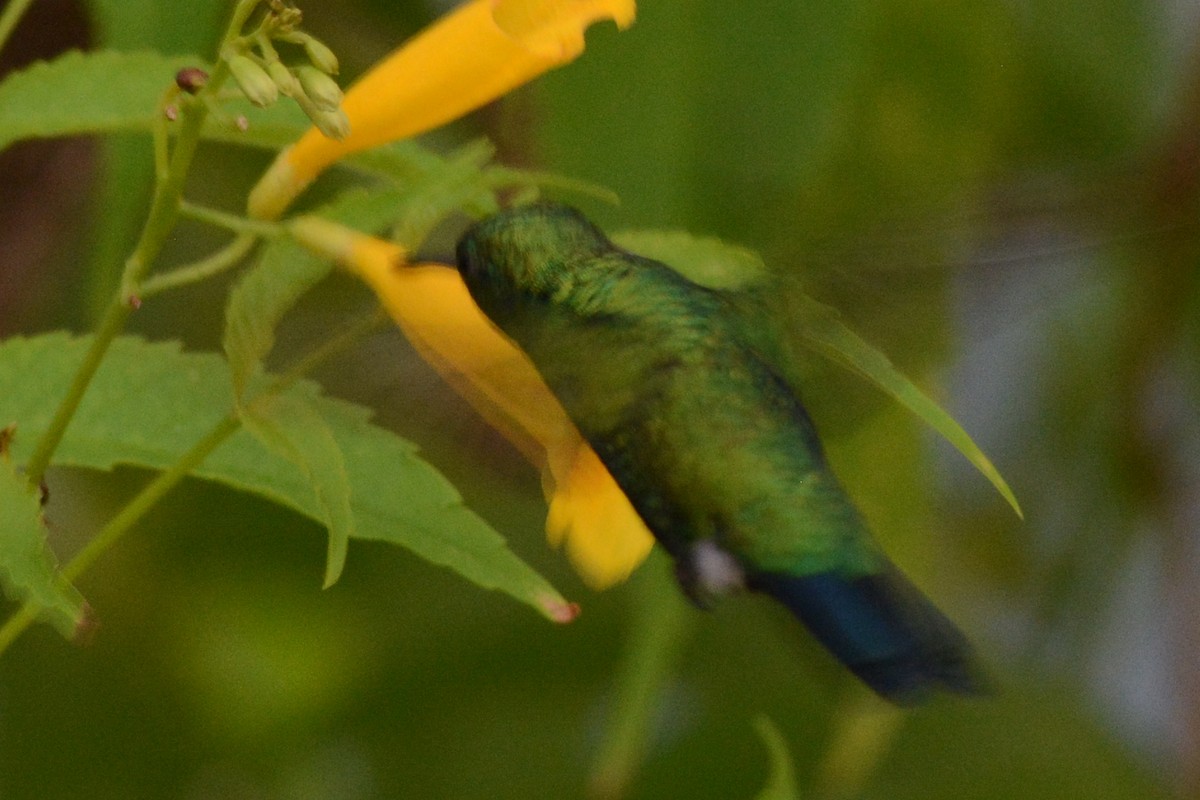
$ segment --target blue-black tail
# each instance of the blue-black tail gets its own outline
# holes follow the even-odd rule
[[[965,694],[981,692],[985,686],[975,662],[972,647],[962,633],[894,566],[881,573],[867,576],[847,577],[832,573],[798,576],[779,573],[759,573],[750,577],[749,588],[769,594],[787,606],[827,649],[878,694],[895,703],[906,704],[917,703],[937,688]]]

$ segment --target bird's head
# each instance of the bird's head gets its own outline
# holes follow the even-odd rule
[[[575,266],[588,259],[611,250],[612,246],[605,235],[576,210],[564,205],[544,203],[510,209],[489,217],[469,229],[459,241],[456,254],[458,268],[473,297],[490,316],[494,310],[531,300],[548,300],[558,295],[575,280]]]

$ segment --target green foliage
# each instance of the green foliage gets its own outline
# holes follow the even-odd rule
[[[693,282],[713,289],[728,290],[748,289],[762,284],[770,275],[761,257],[752,251],[722,241],[713,237],[700,237],[681,231],[639,231],[621,231],[612,236],[613,241],[623,248],[643,256],[664,262]]]
[[[467,146],[441,164],[439,169],[430,171],[419,179],[401,183],[407,190],[392,216],[396,220],[391,237],[407,248],[416,249],[424,242],[434,225],[456,210],[461,209],[481,216],[499,209],[494,193],[485,181],[482,170],[493,154],[492,146],[484,141]],[[395,179],[403,181],[398,174]]]
[[[395,223],[396,240],[413,249],[419,246],[433,225],[463,205],[482,211],[495,206],[494,195],[484,187],[480,169],[490,156],[490,148],[473,147],[446,160],[420,148],[390,147],[373,156],[372,162],[383,175],[393,175],[400,185],[369,192],[359,189],[348,190],[315,212],[319,216],[363,232],[376,233]],[[277,237],[266,245],[253,267],[245,272],[229,295],[223,345],[231,366],[235,390],[239,399],[275,344],[275,328],[297,301],[330,273],[333,263],[311,252],[288,237]]]
[[[294,395],[271,396],[242,408],[241,419],[246,428],[268,449],[299,467],[311,488],[320,513],[319,521],[329,530],[324,585],[327,589],[336,582],[345,565],[350,537],[354,535],[355,523],[350,482],[338,441],[320,414],[310,402]]]
[[[85,609],[83,598],[58,572],[56,561],[46,542],[46,529],[37,488],[29,486],[23,475],[16,470],[8,455],[4,442],[0,441],[0,508],[4,513],[0,515],[0,585],[10,598],[30,605],[65,637],[74,637],[84,619]],[[0,432],[0,440],[7,438],[8,431]]]
[[[268,108],[259,108],[240,98],[235,98],[224,103],[221,107],[223,116],[208,120],[202,132],[204,140],[239,146],[278,150],[295,141],[310,125],[309,121],[295,105],[288,103],[278,103]],[[239,116],[247,120],[244,128],[237,123]]]
[[[181,57],[167,57],[154,53],[121,53],[102,51],[95,53],[69,52],[50,62],[39,62],[6,78],[0,85],[0,149],[19,139],[39,138],[150,129],[155,109],[178,69],[196,64],[198,60]]]
[[[274,347],[276,327],[301,296],[326,277],[333,268],[332,263],[309,252],[289,238],[278,238],[265,247],[252,268],[246,271],[229,294],[226,310],[223,348],[229,361],[235,395],[240,401],[253,378],[263,370],[263,361]]]
[[[207,52],[216,41],[228,12],[228,3],[191,3],[184,9],[152,0],[87,0],[96,24],[98,34],[105,47],[126,50],[152,48],[158,52],[169,54],[189,54],[195,52]]]
[[[1045,800],[1073,797],[1113,800],[1132,798],[1139,800],[1165,800],[1173,795],[1149,766],[1130,759],[1104,731],[1072,690],[1061,685],[1041,685],[1013,680],[994,697],[944,708],[935,713],[911,715],[902,732],[908,747],[889,751],[878,768],[877,783],[895,800],[951,800],[964,797]]]
[[[477,216],[539,188],[580,194],[601,227],[658,226],[709,232],[764,254],[771,273],[791,273],[762,327],[790,328],[797,341],[885,389],[860,393],[842,369],[815,369],[802,385],[835,463],[890,552],[968,629],[997,675],[996,697],[926,706],[881,733],[842,713],[854,692],[795,631],[748,598],[699,616],[683,605],[663,564],[648,563],[629,586],[589,599],[581,621],[556,637],[515,604],[456,589],[459,572],[541,608],[562,601],[407,443],[302,380],[282,394],[264,364],[289,361],[293,330],[327,332],[331,320],[362,313],[362,296],[286,238],[270,240],[227,302],[221,279],[149,301],[132,322],[150,336],[213,344],[224,306],[229,360],[129,337],[117,339],[53,463],[89,469],[51,473],[50,530],[20,469],[0,467],[0,580],[69,636],[84,606],[59,576],[45,536],[71,544],[145,477],[135,469],[95,475],[123,463],[161,471],[233,413],[232,363],[245,424],[149,517],[129,559],[109,558],[85,588],[105,622],[95,647],[66,651],[53,635],[33,636],[5,656],[0,762],[4,796],[574,797],[600,767],[618,763],[621,798],[753,796],[768,745],[771,791],[790,796],[1000,800],[1161,798],[1179,777],[1159,727],[1129,725],[1153,682],[1119,698],[1095,690],[1096,677],[1142,669],[1144,653],[1168,653],[1165,664],[1193,664],[1189,636],[1163,632],[1188,614],[1109,618],[1126,593],[1187,598],[1186,515],[1197,391],[1191,354],[1196,340],[1194,120],[1191,21],[1142,0],[1081,0],[983,5],[934,0],[818,4],[767,0],[750,12],[718,0],[641,4],[630,32],[595,26],[584,58],[438,141],[489,133],[505,166],[490,165],[481,144],[444,155],[409,141],[347,158],[330,184],[353,179],[359,189],[333,194],[317,185],[317,214],[418,247],[444,248],[455,215]],[[0,148],[19,139],[101,134],[120,164],[97,180],[97,228],[72,232],[88,250],[37,265],[58,313],[75,315],[70,287],[98,286],[107,308],[153,181],[149,133],[178,66],[206,64],[228,1],[89,0],[99,52],[66,54],[7,75],[0,85]],[[530,471],[383,334],[321,373],[331,391],[358,396],[415,439],[500,531],[538,532],[545,510]],[[293,142],[310,122],[289,102],[262,109],[224,97],[201,131],[208,143],[187,182],[188,198],[239,210],[265,154]],[[17,422],[12,463],[28,458],[87,341],[53,334],[0,342],[0,427]],[[1018,491],[1032,521],[1023,527],[931,467],[927,440],[896,399],[952,438],[961,432],[920,389],[941,382]],[[347,77],[412,33],[428,5],[377,0],[299,2],[338,54]],[[336,589],[316,594],[307,549],[294,547],[298,514],[355,537],[396,543],[451,570],[358,544]],[[621,241],[648,254],[659,244],[726,289],[744,285],[691,237],[663,243],[657,233]],[[165,260],[203,258],[212,242],[189,225],[173,234]],[[5,233],[14,260],[40,232],[24,222]],[[841,740],[853,781],[821,780]],[[763,263],[747,251],[731,258],[753,286]],[[1153,711],[1196,706],[1178,686]],[[774,724],[754,737],[745,722],[765,708]],[[342,533],[332,534],[326,579],[336,570]],[[1021,288],[1025,305],[1004,302],[1006,286]],[[34,313],[37,292],[15,286]]]
[[[39,62],[6,77],[0,85],[0,149],[21,139],[127,132],[149,133],[154,122],[156,110],[167,89],[173,85],[176,72],[185,67],[205,65],[205,60],[187,56],[166,56],[151,52],[126,53],[104,50],[85,53],[71,51],[50,61]],[[295,105],[279,103],[267,109],[258,109],[243,100],[231,100],[225,105],[225,117],[208,121],[203,134],[205,138],[246,146],[279,148],[294,140],[309,124]],[[239,115],[248,119],[245,131],[238,127],[232,120]]]
[[[754,719],[754,727],[767,750],[770,766],[770,777],[768,783],[756,797],[756,800],[799,800],[800,796],[796,784],[796,778],[791,756],[785,739],[773,722],[767,716],[759,716]]]
[[[433,563],[451,568],[484,588],[500,590],[548,615],[566,603],[555,590],[508,549],[503,538],[463,505],[457,492],[417,455],[412,445],[369,423],[366,409],[321,396],[314,385],[302,382],[283,394],[284,410],[256,411],[256,424],[272,426],[268,437],[299,449],[293,438],[306,419],[320,419],[329,436],[318,429],[296,458],[317,476],[315,488],[291,460],[264,448],[247,432],[235,434],[194,472],[197,476],[264,496],[324,524],[331,516],[338,525],[338,536],[345,536],[350,526],[344,507],[346,492],[336,468],[338,450],[344,462],[355,537],[399,544]],[[61,445],[55,464],[107,470],[120,463],[164,470],[228,413],[233,392],[225,361],[211,354],[182,353],[177,345],[124,337],[116,341]],[[50,420],[45,398],[61,395],[85,349],[88,340],[49,333],[41,337],[9,339],[0,345],[0,385],[12,388],[0,395],[0,418],[15,421],[21,434],[13,443],[13,459],[20,464]]]

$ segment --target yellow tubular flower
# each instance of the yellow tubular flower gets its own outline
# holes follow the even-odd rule
[[[318,218],[302,217],[289,224],[293,235],[306,246],[337,260],[370,285],[415,348],[475,409],[541,471],[543,489],[550,506],[546,530],[553,545],[564,544],[572,562],[588,584],[601,589],[623,579],[646,557],[654,540],[598,456],[584,440],[525,355],[500,332],[474,304],[457,270],[440,264],[406,265],[406,252],[398,245],[373,238]]]
[[[347,154],[418,134],[454,120],[555,67],[571,61],[584,50],[583,31],[596,20],[612,19],[623,29],[632,23],[635,13],[635,0],[469,0],[394,52],[356,82],[347,93],[342,108],[352,124],[349,135],[338,142],[311,128],[295,145],[283,151],[250,194],[248,210],[252,217],[274,220],[321,171]]]
[[[339,261],[371,286],[419,353],[541,472],[543,488],[550,506],[546,529],[552,544],[564,544],[573,563],[588,584],[600,589],[626,577],[651,549],[652,537],[594,451],[588,446],[524,354],[496,329],[474,303],[456,270],[442,265],[406,266],[404,248],[313,217],[290,222],[292,232],[304,245]],[[281,154],[249,195],[250,216],[274,220],[321,171],[344,156],[386,142],[413,136],[459,117],[583,52],[583,31],[594,21],[612,18],[622,29],[634,21],[635,0],[470,0],[399,49],[360,79],[346,94],[342,107],[352,127],[348,136],[335,142],[313,129]]]

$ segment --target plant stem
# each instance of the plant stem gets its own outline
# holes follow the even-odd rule
[[[221,420],[203,437],[194,444],[177,462],[150,482],[114,517],[88,543],[62,570],[63,577],[72,581],[94,563],[96,559],[124,536],[140,518],[146,514],[165,494],[202,463],[206,457],[241,427],[241,422],[237,415],[232,412]]]
[[[127,261],[118,296],[110,306],[95,332],[91,347],[73,378],[71,386],[56,410],[51,424],[39,442],[25,472],[33,485],[39,483],[108,348],[123,328],[135,305],[139,304],[139,283],[160,251],[176,221],[183,183],[198,141],[200,127],[206,114],[203,105],[197,103],[190,106],[183,119],[180,134],[167,175],[157,186],[150,213],[134,252]]]
[[[173,465],[148,484],[114,517],[94,537],[62,570],[62,577],[69,581],[79,576],[103,553],[111,547],[172,488],[191,472],[216,448],[241,427],[240,419],[233,412],[218,423]],[[26,603],[0,627],[0,653],[4,652],[13,641],[37,619],[37,608]]]
[[[843,701],[834,717],[834,726],[829,743],[817,768],[816,784],[818,788],[816,796],[830,800],[842,800],[862,796],[871,777],[890,748],[901,726],[906,719],[905,712],[871,695],[860,693]]]
[[[132,254],[126,262],[120,290],[121,300],[126,303],[138,299],[141,282],[161,251],[179,216],[183,187],[200,138],[200,132],[208,113],[204,103],[192,102],[187,104],[181,116],[179,130],[166,174],[158,183],[148,217]],[[220,63],[215,70],[213,80],[222,69]]]
[[[26,466],[26,475],[31,484],[39,484],[51,459],[106,352],[110,343],[122,329],[132,310],[127,304],[113,301],[108,308],[97,329],[90,347],[72,380],[70,387],[57,408],[49,426],[40,439]]]
[[[255,9],[261,4],[262,0],[240,0],[233,13],[219,52],[223,53],[226,46],[239,36],[242,29]]]
[[[281,235],[285,230],[281,224],[259,220],[250,219],[246,217],[182,201],[180,207],[181,214],[185,216],[217,227],[221,227],[242,234],[252,234],[265,238]]]
[[[593,763],[588,786],[590,797],[607,800],[623,797],[645,755],[663,687],[673,671],[679,651],[691,627],[690,611],[671,581],[670,573],[656,556],[640,570],[636,614],[632,623],[631,639],[618,672],[612,714],[598,755]]]
[[[142,285],[139,296],[144,300],[163,291],[198,282],[218,274],[234,266],[252,249],[258,238],[254,234],[242,233],[219,251],[201,260],[146,279]]]
[[[27,628],[37,620],[37,611],[33,605],[22,605],[5,623],[0,629],[0,653],[4,652]]]
[[[126,262],[117,298],[109,307],[96,331],[90,348],[74,377],[70,388],[57,407],[51,424],[38,442],[25,473],[33,485],[40,482],[92,379],[112,342],[123,328],[134,307],[140,303],[140,285],[164,245],[178,218],[184,184],[193,159],[208,110],[201,96],[184,105],[175,147],[168,164],[166,175],[159,175],[148,216],[133,252]],[[258,4],[257,0],[242,0],[235,12],[223,41],[229,41],[238,34],[248,15]],[[225,61],[218,61],[201,93],[216,93],[229,74]]]
[[[4,47],[13,31],[25,13],[32,4],[33,0],[11,0],[0,14],[0,50]]]
[[[64,580],[73,581],[89,568],[102,554],[112,547],[177,484],[194,470],[219,446],[241,428],[241,418],[237,410],[232,410],[173,464],[149,483],[101,529],[61,571]],[[388,317],[380,308],[374,313],[358,319],[296,362],[267,386],[252,402],[262,402],[285,391],[315,367],[345,349]],[[0,627],[0,655],[4,652],[18,636],[37,620],[38,612],[34,605],[24,605]]]

